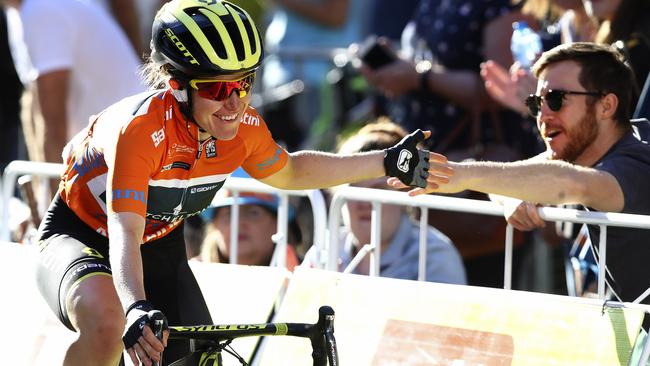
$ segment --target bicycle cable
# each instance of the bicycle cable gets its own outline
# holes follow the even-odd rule
[[[229,339],[229,340],[220,345],[220,348],[235,358],[240,362],[242,366],[249,366],[249,365],[244,359],[244,358],[235,351],[230,344],[233,340],[234,339]]]

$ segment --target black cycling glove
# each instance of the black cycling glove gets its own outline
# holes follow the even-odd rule
[[[405,137],[393,147],[384,150],[384,167],[387,176],[398,178],[402,183],[411,186],[415,186],[426,189],[429,165],[429,152],[426,150],[419,150],[416,145],[425,140],[425,134],[419,129]]]
[[[158,310],[154,310],[152,304],[145,300],[140,300],[131,305],[126,312],[127,320],[127,324],[126,331],[122,339],[126,350],[132,347],[138,342],[138,339],[142,336],[145,325],[149,326],[159,339],[162,339],[162,331],[168,329],[168,323],[166,317]]]

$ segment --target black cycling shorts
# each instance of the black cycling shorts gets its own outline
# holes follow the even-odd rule
[[[51,204],[39,229],[39,240],[40,254],[37,269],[37,278],[39,290],[51,308],[62,322],[71,330],[75,330],[68,317],[66,302],[71,289],[90,276],[103,275],[111,276],[109,257],[109,240],[86,225],[66,204],[58,195]],[[142,245],[141,249],[146,297],[156,309],[161,310],[168,320],[170,325],[185,325],[212,324],[212,320],[199,287],[188,265],[183,234],[182,224],[165,236]],[[165,365],[190,352],[188,341],[170,341],[164,353]]]

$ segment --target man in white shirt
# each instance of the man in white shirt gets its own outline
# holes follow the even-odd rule
[[[36,76],[35,82],[38,100],[43,118],[43,134],[41,150],[46,161],[61,162],[61,153],[67,141],[87,125],[90,117],[122,98],[146,90],[145,86],[139,75],[139,59],[121,28],[110,15],[95,4],[79,0],[4,0],[8,5],[19,7],[24,29],[24,39]]]

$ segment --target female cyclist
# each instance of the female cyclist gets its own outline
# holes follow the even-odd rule
[[[174,0],[164,5],[155,18],[152,31],[152,57],[145,71],[151,81],[164,82],[165,88],[127,98],[106,109],[92,120],[86,133],[73,141],[58,193],[52,203],[40,229],[41,256],[38,272],[39,287],[44,297],[63,323],[80,335],[65,353],[64,365],[117,365],[125,347],[128,353],[127,363],[150,365],[161,360],[161,352],[165,349],[164,365],[189,352],[189,344],[167,342],[167,331],[160,342],[150,329],[152,311],[161,312],[173,324],[211,323],[207,307],[187,263],[183,237],[183,220],[204,210],[232,172],[241,166],[254,178],[280,189],[312,189],[388,175],[398,177],[419,192],[445,182],[451,173],[443,156],[416,149],[416,143],[428,137],[428,132],[416,131],[391,149],[344,156],[312,151],[289,153],[275,143],[263,119],[249,104],[256,71],[263,59],[263,49],[258,30],[246,12],[225,0]]]

